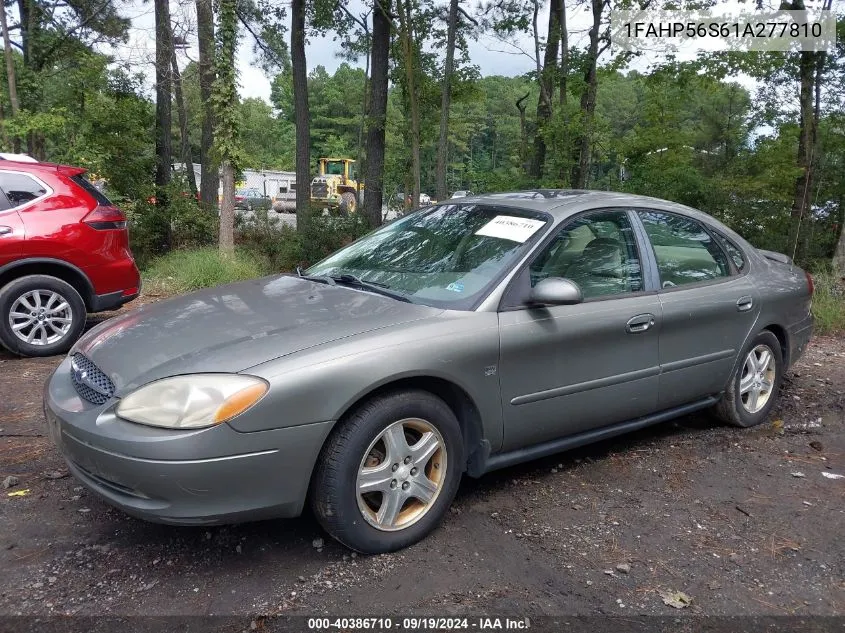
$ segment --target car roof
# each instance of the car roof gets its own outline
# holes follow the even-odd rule
[[[73,176],[86,173],[88,169],[69,165],[46,162],[40,162],[34,159],[13,159],[5,158],[0,153],[0,167],[9,170],[27,172],[31,171],[44,172],[58,172],[68,176]],[[7,156],[19,156],[17,155],[7,154]]]
[[[531,210],[548,213],[558,220],[577,212],[593,208],[630,206],[639,207],[650,207],[676,211],[690,215],[704,218],[709,216],[687,206],[661,199],[634,194],[605,191],[569,189],[537,189],[520,191],[474,195],[463,198],[453,204],[485,204]]]

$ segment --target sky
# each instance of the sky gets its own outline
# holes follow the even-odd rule
[[[129,0],[124,6],[123,14],[132,19],[132,26],[128,43],[109,51],[118,63],[127,65],[131,71],[145,73],[151,91],[154,72],[154,54],[155,38],[153,4],[139,0]],[[532,70],[535,66],[534,59],[522,51],[533,53],[533,39],[527,36],[512,43],[503,42],[488,36],[469,42],[469,50],[471,62],[478,66],[482,75],[518,76]],[[271,85],[271,80],[255,62],[252,36],[243,32],[236,59],[239,75],[239,91],[242,98],[257,97],[269,102]],[[178,52],[180,65],[184,67],[189,61],[197,59],[195,15],[193,0],[171,0],[171,10],[175,36],[183,36],[190,45],[187,50]],[[309,71],[319,65],[324,66],[331,74],[344,60],[338,58],[339,44],[328,37],[310,38],[306,47],[307,64]],[[589,16],[584,10],[568,14],[571,45],[586,45]],[[364,3],[360,0],[350,0],[347,4],[348,10],[357,15],[363,12]],[[542,34],[548,19],[548,9],[539,14]],[[364,67],[363,57],[357,65]]]
[[[149,93],[153,92],[155,34],[153,4],[144,0],[124,0],[123,13],[132,20],[129,42],[110,51],[117,63],[124,64],[131,72],[142,72],[146,76]],[[487,34],[469,42],[470,61],[479,68],[482,75],[518,76],[535,69],[533,37],[527,34],[510,42],[498,40]],[[240,45],[236,56],[239,78],[239,92],[242,98],[256,97],[270,102],[271,80],[255,62],[253,37],[242,30]],[[176,37],[183,37],[189,45],[187,49],[177,53],[182,68],[191,60],[197,60],[195,7],[194,0],[171,0],[171,16]],[[310,38],[306,47],[308,71],[321,64],[331,74],[344,61],[337,56],[341,46],[331,36]],[[570,45],[581,48],[586,48],[591,17],[585,2],[578,7],[567,7],[567,21]],[[646,53],[635,59],[631,67],[642,72],[665,56],[661,53]],[[548,4],[544,1],[538,19],[541,35],[545,35],[548,18]],[[346,6],[355,16],[364,13],[365,4],[364,0],[348,0]],[[736,77],[736,81],[753,92],[757,84],[750,77]],[[676,57],[681,61],[695,58],[695,49],[680,50]],[[747,6],[740,0],[725,0],[724,8]],[[356,65],[363,66],[366,61],[362,58]],[[822,0],[807,0],[811,4]],[[769,4],[776,0],[763,0]],[[447,0],[437,0],[443,5]]]

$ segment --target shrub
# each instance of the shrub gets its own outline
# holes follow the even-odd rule
[[[137,200],[121,204],[127,215],[129,226],[130,243],[133,254],[141,267],[145,267],[156,257],[164,254],[168,240],[172,249],[194,249],[215,244],[218,232],[218,218],[215,213],[202,209],[198,203],[179,182],[174,182],[167,191],[168,206],[163,209],[156,206],[152,200]]]
[[[845,284],[827,269],[813,275],[815,286],[812,309],[815,319],[815,331],[820,334],[836,334],[845,333]]]
[[[317,262],[333,252],[357,239],[369,231],[369,225],[360,217],[311,217],[305,230],[301,231],[274,218],[275,213],[270,212],[268,220],[257,213],[255,219],[239,223],[236,239],[239,246],[263,260],[269,269],[276,272],[292,272],[297,266],[305,268]]]
[[[173,251],[153,261],[143,274],[145,284],[147,288],[167,294],[176,294],[237,281],[260,277],[268,272],[260,260],[250,253],[238,250],[233,255],[223,255],[215,248],[208,247],[198,249]]]

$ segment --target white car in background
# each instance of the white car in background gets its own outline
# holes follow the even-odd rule
[[[471,191],[467,190],[458,190],[453,193],[451,197],[453,199],[457,198],[470,197],[474,195]]]

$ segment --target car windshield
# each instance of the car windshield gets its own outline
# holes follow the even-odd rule
[[[411,214],[377,230],[308,269],[306,275],[336,277],[349,274],[362,281],[374,283],[403,295],[415,303],[453,309],[472,309],[525,251],[544,231],[548,223],[548,216],[535,212],[466,204],[445,204]]]

